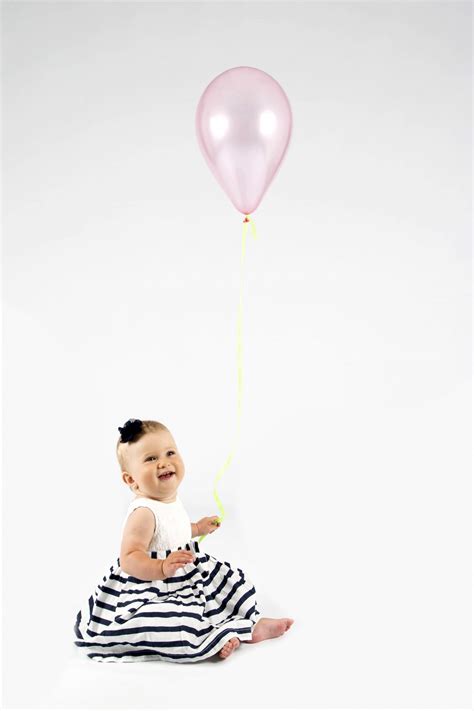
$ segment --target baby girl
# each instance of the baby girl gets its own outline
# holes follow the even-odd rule
[[[157,421],[130,419],[119,430],[121,435],[117,445],[117,456],[124,481],[135,495],[129,506],[123,525],[120,554],[77,615],[74,629],[76,646],[83,650],[90,659],[99,662],[124,662],[158,660],[181,663],[195,662],[215,656],[225,660],[242,642],[254,643],[283,635],[294,622],[291,618],[262,618],[257,608],[256,592],[252,583],[242,570],[201,551],[194,537],[215,532],[221,526],[216,516],[207,516],[192,524],[177,493],[185,472],[184,464],[170,431]]]

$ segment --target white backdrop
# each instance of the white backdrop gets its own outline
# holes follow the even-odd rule
[[[471,5],[467,2],[76,2],[3,3],[4,253],[3,565],[4,703],[5,707],[174,708],[470,707],[471,544],[470,417],[471,357],[470,167]],[[160,420],[171,429],[185,461],[186,475],[179,492],[193,521],[218,512],[212,494],[214,477],[231,451],[236,422],[237,384],[236,334],[242,219],[212,176],[199,151],[194,131],[194,109],[207,84],[226,68],[250,65],[270,73],[286,90],[294,115],[293,137],[283,166],[253,217],[259,239],[248,236],[244,280],[242,436],[234,460],[218,486],[227,516],[220,530],[202,542],[203,549],[243,568],[255,585],[262,615],[296,619],[284,638],[240,647],[225,663],[101,665],[77,658],[72,636],[76,613],[119,554],[121,521],[132,494],[121,480],[114,453],[119,428],[129,417]]]

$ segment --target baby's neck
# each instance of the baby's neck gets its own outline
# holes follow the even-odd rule
[[[135,499],[142,498],[146,498],[163,503],[172,503],[176,502],[177,498],[177,494],[175,494],[174,499],[164,500],[166,499],[159,499],[154,497],[148,496],[141,494],[137,494],[135,498]]]

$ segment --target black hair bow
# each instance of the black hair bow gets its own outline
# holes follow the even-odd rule
[[[142,421],[138,419],[129,419],[124,425],[123,427],[117,427],[121,435],[121,442],[127,442],[131,440],[141,431],[142,427]]]

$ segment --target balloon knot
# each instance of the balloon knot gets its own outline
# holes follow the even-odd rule
[[[246,216],[243,222],[245,223],[250,221],[249,220],[247,216]]]

